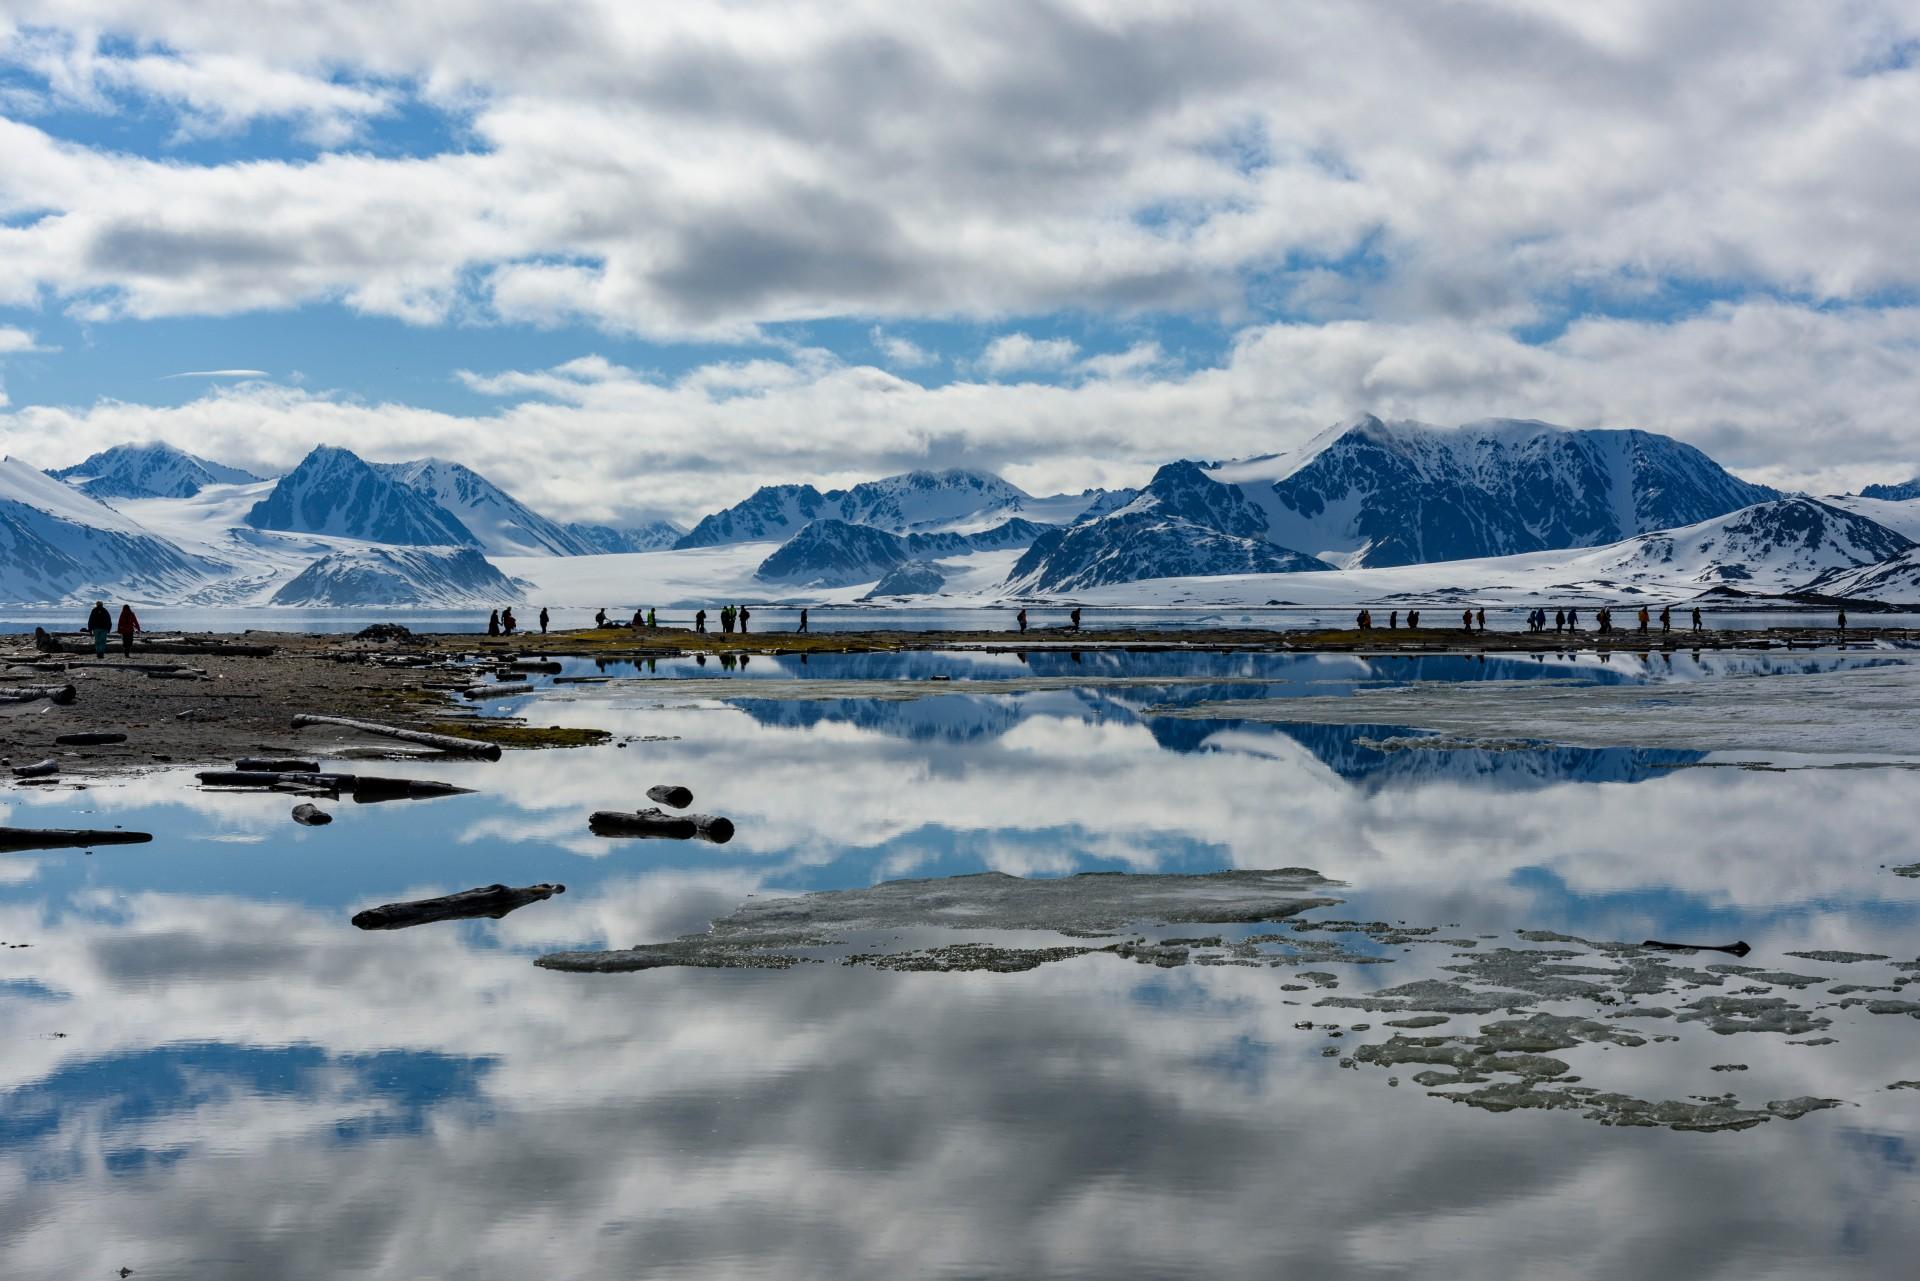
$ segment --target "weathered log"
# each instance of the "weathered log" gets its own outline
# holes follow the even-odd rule
[[[1752,950],[1745,941],[1738,941],[1732,945],[1693,945],[1649,940],[1644,941],[1640,946],[1669,951],[1705,951],[1720,952],[1739,957],[1744,957]]]
[[[148,670],[144,674],[149,679],[192,680],[197,681],[207,678],[205,672],[197,669],[181,668]]]
[[[482,917],[500,918],[519,908],[566,891],[563,884],[545,883],[516,888],[497,883],[437,898],[386,904],[357,913],[350,919],[353,925],[364,930],[400,929],[443,920]]]
[[[683,810],[692,804],[694,798],[691,789],[680,785],[656,785],[647,789],[646,796],[659,804]]]
[[[123,743],[128,740],[128,735],[122,732],[101,731],[97,732],[80,732],[56,736],[55,742],[60,745],[69,746],[86,746],[109,745]]]
[[[58,764],[54,759],[48,758],[33,764],[13,767],[11,772],[17,778],[36,778],[54,776],[58,771]]]
[[[530,693],[534,688],[525,681],[466,686],[462,691],[467,698],[476,700],[511,696]]]
[[[291,816],[296,823],[305,826],[322,826],[332,822],[332,816],[309,803],[302,803],[292,808]]]
[[[728,818],[698,814],[675,815],[658,809],[646,809],[635,812],[601,811],[590,815],[590,830],[597,836],[687,840],[697,838],[718,844],[728,843],[734,835],[734,824]]]
[[[437,781],[323,772],[286,772],[244,770],[201,771],[195,776],[203,786],[259,790],[296,790],[307,793],[322,792],[349,793],[362,803],[392,799],[419,799],[468,794],[473,790]]]
[[[153,836],[149,833],[120,830],[60,829],[40,829],[0,827],[0,852],[10,852],[47,849],[86,848],[98,845],[120,845],[152,842]]]
[[[236,769],[240,771],[253,771],[279,773],[296,772],[315,773],[319,771],[319,763],[300,759],[286,758],[266,758],[250,757],[236,760]]]
[[[558,674],[564,670],[564,665],[559,661],[540,659],[516,659],[510,665],[514,671]]]
[[[362,732],[416,743],[454,754],[471,755],[491,760],[498,760],[502,751],[499,745],[447,735],[388,726],[350,718],[313,714],[297,714],[291,719],[295,729],[313,725],[329,725],[355,729]]]
[[[46,699],[58,705],[69,705],[75,702],[78,690],[72,683],[62,685],[0,687],[0,703],[20,703]]]

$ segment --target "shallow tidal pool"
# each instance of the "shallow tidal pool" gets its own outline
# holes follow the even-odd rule
[[[471,1277],[1910,1277],[1920,1241],[1920,941],[1912,759],[1763,758],[1693,746],[1568,746],[1396,724],[1303,724],[1191,714],[1219,702],[1355,696],[1412,683],[1508,682],[1504,692],[1747,681],[1756,711],[1799,678],[1882,674],[1901,654],[1615,661],[1039,652],[754,659],[746,668],[569,664],[569,682],[482,705],[485,714],[614,730],[616,745],[479,762],[379,766],[477,789],[434,801],[329,804],[331,826],[294,826],[288,796],[200,791],[187,770],[0,795],[0,823],[149,830],[152,844],[0,856],[0,1277]],[[603,839],[587,831],[590,811],[639,808],[654,783],[680,783],[738,828],[729,844]],[[359,909],[495,883],[567,887],[506,916],[369,933],[349,923]],[[706,963],[582,973],[550,962],[678,940]],[[1750,948],[1744,955],[1644,949],[1645,940]],[[1061,882],[1038,893],[982,873]]]

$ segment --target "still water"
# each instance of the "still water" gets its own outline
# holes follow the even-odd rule
[[[0,857],[0,1276],[277,1277],[1705,1277],[1908,1276],[1920,1236],[1920,1089],[1920,1026],[1898,1004],[1920,914],[1920,883],[1889,870],[1912,862],[1913,771],[1724,768],[1710,751],[1580,748],[1407,750],[1408,727],[1179,721],[1152,709],[1213,698],[1323,694],[1413,680],[1645,682],[1730,679],[1889,660],[1707,655],[1672,674],[1585,661],[1088,654],[1084,656],[876,655],[757,662],[726,677],[686,661],[485,709],[616,731],[621,745],[479,763],[381,766],[478,788],[473,796],[378,805],[331,804],[331,827],[294,827],[287,797],[197,791],[184,771],[57,791],[0,791],[0,822],[37,826],[124,826],[156,833],[152,845]],[[1153,965],[1096,952],[1017,972],[900,972],[828,959],[787,969],[560,973],[533,965],[541,954],[671,940],[766,896],[994,871],[1025,877],[1306,867],[1342,883],[1287,936],[1323,949],[1310,963]],[[1714,952],[1678,956],[1685,978],[1655,993],[1552,994],[1519,1014],[1579,1015],[1592,1026],[1557,1054],[1590,1089],[1641,1101],[1839,1101],[1723,1133],[1623,1124],[1621,1105],[1470,1107],[1360,1054],[1397,1036],[1467,1036],[1508,1013],[1420,1014],[1434,1026],[1395,1032],[1406,1012],[1351,1005],[1522,950],[1557,950],[1590,979],[1611,942],[1750,943],[1744,971]],[[637,807],[654,782],[682,782],[739,828],[729,845],[603,840],[587,833],[590,810]],[[348,924],[359,908],[492,883],[565,882],[566,893],[503,917],[368,934]],[[1729,1029],[1688,1015],[1702,997],[1779,1002],[1794,1030]],[[1245,937],[1276,926],[1141,926],[1127,935]],[[982,694],[967,684],[1021,674],[1067,682]],[[845,695],[861,682],[916,683],[926,697]]]

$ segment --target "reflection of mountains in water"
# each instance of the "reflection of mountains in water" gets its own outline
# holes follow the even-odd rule
[[[1241,736],[1271,734],[1297,742],[1345,780],[1375,788],[1426,782],[1482,783],[1503,788],[1538,787],[1561,783],[1636,783],[1667,775],[1675,767],[1699,762],[1707,752],[1617,747],[1597,748],[1545,745],[1524,748],[1451,746],[1437,749],[1383,749],[1373,743],[1423,736],[1407,727],[1376,725],[1251,724],[1246,722],[1155,719],[1148,722],[1158,744],[1174,752],[1228,750],[1208,741],[1225,730]]]
[[[1373,787],[1452,781],[1513,788],[1568,782],[1640,782],[1704,758],[1705,753],[1673,750],[1547,746],[1528,750],[1460,746],[1423,750],[1385,750],[1368,744],[1418,735],[1405,727],[1373,725],[1294,725],[1154,717],[1143,714],[1152,705],[1246,695],[1244,684],[1049,691],[1015,695],[945,694],[906,700],[855,699],[791,700],[740,698],[727,700],[763,725],[802,729],[824,723],[846,724],[907,741],[979,744],[997,739],[1028,718],[1043,717],[1098,723],[1146,724],[1160,748],[1177,753],[1236,750],[1217,741],[1215,736],[1230,730],[1244,744],[1250,738],[1283,738],[1303,747],[1344,780]]]

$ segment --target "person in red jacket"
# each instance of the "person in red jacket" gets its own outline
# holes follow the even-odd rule
[[[130,605],[123,604],[118,616],[117,628],[121,641],[124,655],[130,656],[134,635],[143,629]]]

